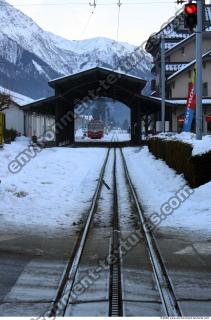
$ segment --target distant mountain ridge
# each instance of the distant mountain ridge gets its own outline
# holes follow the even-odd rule
[[[98,66],[106,67],[114,69],[116,60],[122,57],[128,55],[134,51],[135,46],[125,43],[117,43],[113,40],[105,38],[99,38],[77,41],[68,40],[61,37],[45,31],[41,28],[30,18],[19,10],[15,8],[4,0],[0,0],[0,84],[4,87],[35,99],[48,96],[52,94],[51,90],[48,86],[48,80],[74,73]],[[151,72],[152,64],[152,60],[150,55],[146,54],[142,62],[131,71],[131,74],[149,80],[152,78]]]

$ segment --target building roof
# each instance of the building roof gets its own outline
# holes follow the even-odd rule
[[[91,84],[99,88],[101,81],[109,80],[109,77],[114,77],[117,79],[111,84],[115,86],[118,85],[125,87],[127,87],[134,91],[138,93],[145,87],[146,83],[144,79],[136,77],[135,76],[118,71],[106,68],[99,67],[95,67],[78,73],[73,74],[50,81],[49,85],[57,91],[62,91],[69,90],[72,92],[77,91],[80,86],[80,91],[84,89],[87,92]]]
[[[186,63],[167,63],[166,66],[166,71],[172,72],[176,72],[180,70],[182,69],[180,68],[183,68],[188,64]]]
[[[23,107],[23,109],[32,112],[54,114],[58,104],[66,107],[70,106],[71,108],[74,106],[85,103],[89,107],[89,101],[93,101],[98,97],[108,97],[123,103],[132,109],[137,110],[139,107],[141,114],[148,114],[160,111],[161,103],[153,97],[141,95],[141,91],[147,82],[145,80],[108,69],[102,68],[94,68],[77,74],[76,74],[54,80],[49,83],[55,90],[55,96],[38,100]],[[108,86],[109,78],[112,83]]]
[[[173,80],[178,77],[181,73],[188,71],[196,62],[196,59],[195,59],[189,63],[176,72],[167,79],[167,82],[169,82]],[[211,57],[211,50],[209,51],[202,56],[203,59],[210,57]]]
[[[11,99],[16,105],[21,106],[28,104],[34,101],[33,99],[23,95],[10,90],[2,87],[0,85],[0,93],[2,93],[10,95]]]
[[[58,96],[51,96],[53,97],[44,98],[36,100],[26,105],[22,106],[22,109],[29,112],[34,112],[46,114],[54,114],[55,112],[56,103],[62,98]]]
[[[179,105],[186,105],[187,103],[187,99],[173,99],[169,100],[166,100],[171,103],[172,106]],[[204,106],[207,105],[211,105],[211,98],[204,98],[202,101],[202,102]]]
[[[178,107],[186,106],[187,104],[187,99],[167,99],[166,101],[165,99],[166,107],[173,107],[180,106]],[[201,100],[203,101],[202,102],[204,107],[209,106],[211,106],[211,98],[205,98]],[[154,97],[152,98],[156,99],[161,102],[161,98],[159,97]]]
[[[195,39],[196,34],[194,33],[188,37],[177,43],[172,47],[165,52],[167,58],[172,52],[173,52],[180,48],[181,48],[186,44],[190,42]],[[203,39],[211,39],[211,32],[209,31],[207,31],[203,33]]]
[[[70,75],[57,78],[50,81],[49,80],[49,85],[62,81],[66,80],[66,79],[78,77],[83,76],[86,74],[89,74],[98,71],[103,72],[103,71],[107,73],[117,73],[121,75],[126,77],[133,78],[140,81],[140,80],[145,81],[145,80],[139,77],[137,77],[133,75],[126,73],[125,73],[121,71],[109,68],[101,67],[96,67],[89,69],[79,72],[74,73]],[[52,87],[54,87],[53,85]]]
[[[177,49],[181,47],[185,44],[191,42],[192,39],[195,38],[195,33],[193,34],[188,37],[187,37],[182,40],[178,42],[173,46],[170,48],[165,52],[166,56],[168,56],[173,52],[177,50]]]

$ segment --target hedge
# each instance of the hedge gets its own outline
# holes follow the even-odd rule
[[[180,141],[169,140],[165,140],[158,138],[149,138],[148,143],[149,151],[157,158],[164,160],[170,167],[177,171],[178,174],[183,174],[185,178],[189,184],[192,188],[196,188],[210,181],[211,181],[211,151],[202,155],[192,156],[192,147],[190,144],[184,143]]]
[[[15,140],[15,139],[18,135],[17,131],[13,129],[4,129],[4,141],[5,143],[9,143]]]

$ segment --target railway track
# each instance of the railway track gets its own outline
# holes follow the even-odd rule
[[[94,302],[99,303],[104,302],[104,312],[101,316],[128,316],[127,307],[128,301],[138,303],[140,307],[146,302],[150,305],[150,301],[136,301],[142,293],[137,292],[137,298],[131,298],[128,292],[125,284],[129,283],[127,269],[127,258],[123,255],[121,246],[124,236],[124,220],[128,214],[137,220],[136,225],[131,224],[130,229],[130,233],[134,233],[138,228],[140,230],[142,239],[141,245],[144,249],[144,258],[147,262],[149,277],[153,278],[153,293],[155,297],[152,303],[159,305],[160,316],[181,316],[181,312],[178,304],[176,300],[172,286],[152,233],[146,227],[146,219],[142,208],[139,202],[135,189],[131,180],[122,148],[117,147],[117,137],[113,136],[112,142],[116,143],[114,148],[110,144],[104,161],[90,209],[73,254],[68,263],[62,278],[55,301],[52,305],[48,315],[53,316],[66,316],[70,315],[70,307],[78,303],[87,305]],[[90,248],[96,240],[94,235],[98,230],[95,223],[96,216],[105,219],[105,216],[109,216],[109,209],[106,211],[104,204],[107,190],[110,190],[111,219],[108,219],[106,227],[103,232],[109,235],[109,245],[103,253],[108,262],[106,268],[99,267],[98,260],[96,257],[96,272],[99,272],[100,277],[96,281],[101,278],[101,290],[105,287],[108,292],[107,297],[102,297],[92,299],[88,293],[92,284],[90,281],[87,294],[90,297],[86,299],[86,291],[83,293],[83,300],[80,295],[74,302],[73,295],[74,288],[78,281],[78,274],[84,273],[80,270],[89,269],[90,260],[93,262],[87,252],[92,252]],[[126,199],[128,211],[122,216],[121,192]],[[137,270],[142,268],[142,259],[137,255],[133,257]],[[101,255],[100,242],[93,251],[97,255]],[[108,174],[112,177],[109,185],[104,181],[108,178]],[[140,277],[136,275],[136,282],[140,281]],[[102,271],[105,273],[105,278],[101,276]],[[142,287],[142,283],[140,283],[140,290]],[[131,251],[128,255],[132,255]]]
[[[136,213],[138,216],[141,228],[143,232],[144,237],[146,246],[151,263],[156,284],[162,304],[163,311],[166,316],[172,316],[176,317],[182,315],[174,293],[174,291],[166,269],[161,257],[155,240],[151,231],[147,227],[147,220],[144,214],[142,207],[139,202],[137,194],[130,177],[126,162],[122,149],[120,149],[120,152],[123,164],[126,180],[130,190],[134,203],[135,203]]]

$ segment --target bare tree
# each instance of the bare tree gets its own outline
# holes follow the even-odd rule
[[[12,100],[11,101],[11,96],[8,94],[4,93],[0,93],[0,112],[8,108]]]

